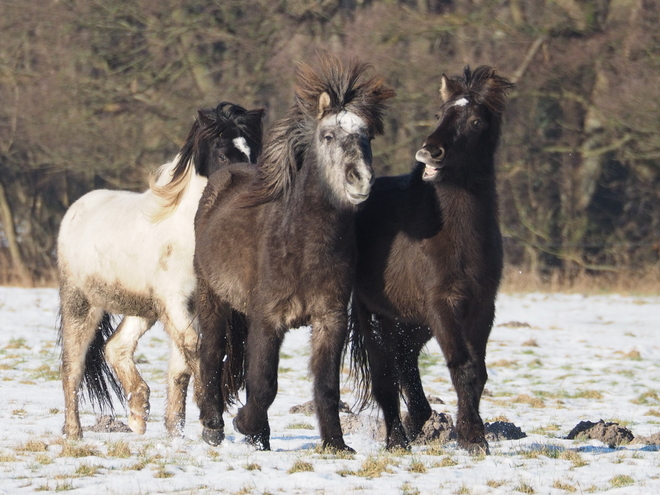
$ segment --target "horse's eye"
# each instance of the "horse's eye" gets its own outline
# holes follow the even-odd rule
[[[332,134],[326,134],[324,137],[324,138],[327,144],[333,141],[334,137]]]
[[[472,121],[472,127],[475,129],[480,129],[483,123],[480,119],[474,119],[476,120]]]
[[[219,161],[224,163],[229,161],[227,156],[226,155],[221,153],[218,157]]]

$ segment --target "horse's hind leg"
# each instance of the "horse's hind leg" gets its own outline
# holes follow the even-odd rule
[[[106,344],[105,349],[106,359],[112,368],[123,388],[128,401],[129,413],[128,424],[131,430],[139,434],[144,434],[146,430],[146,424],[149,414],[149,401],[150,389],[139,373],[134,361],[134,354],[139,338],[155,323],[149,319],[133,316],[125,316],[115,332]]]
[[[283,340],[275,331],[268,329],[265,325],[251,322],[248,333],[247,344],[246,405],[239,410],[233,422],[235,428],[241,433],[247,436],[247,442],[262,450],[270,450],[270,431],[267,412],[277,393],[278,383],[277,378],[280,348]]]
[[[171,338],[172,342],[167,381],[167,404],[165,416],[165,425],[169,434],[175,436],[182,436],[185,424],[187,390],[192,373],[196,375],[195,386],[195,399],[199,405],[201,390],[199,384],[199,358],[198,347],[199,337],[193,325],[193,316],[181,305],[174,308],[168,308],[168,315],[165,322],[165,328]]]
[[[200,411],[200,421],[203,427],[202,437],[205,442],[213,446],[219,445],[224,438],[224,422],[223,418],[224,404],[222,390],[222,369],[226,348],[228,325],[231,309],[228,304],[221,302],[208,286],[204,280],[199,277],[197,291],[197,299],[199,315],[199,374],[195,379],[196,384],[199,383],[200,389],[198,404]]]
[[[85,361],[88,349],[95,336],[98,324],[102,317],[102,310],[91,306],[84,294],[76,289],[68,288],[63,283],[60,291],[61,317],[61,332],[62,358],[61,370],[64,395],[65,421],[62,433],[69,439],[82,439],[82,430],[79,415],[79,395],[81,382],[85,371]]]
[[[462,324],[459,319],[460,308],[443,299],[437,306],[440,321],[435,321],[432,330],[442,349],[458,399],[458,409],[456,425],[459,446],[472,453],[489,452],[488,444],[485,438],[484,426],[479,413],[479,407],[480,399],[487,376],[483,356],[477,355],[473,346],[467,341],[465,333],[466,325]]]
[[[399,375],[396,356],[396,322],[386,319],[372,320],[370,314],[359,305],[358,314],[358,320],[359,330],[362,334],[367,352],[372,385],[372,391],[374,398],[382,410],[386,427],[386,449],[408,448],[408,439],[401,421],[400,408]]]
[[[408,416],[405,420],[406,431],[408,438],[412,441],[418,436],[422,428],[431,415],[432,410],[424,392],[421,380],[418,361],[420,352],[424,345],[431,337],[428,327],[422,327],[400,323],[397,330],[398,340],[397,361],[402,391],[405,397],[408,411]]]

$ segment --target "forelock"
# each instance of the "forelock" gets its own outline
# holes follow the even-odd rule
[[[331,100],[326,113],[338,113],[344,110],[354,113],[360,117],[378,134],[383,132],[383,115],[385,108],[384,102],[395,95],[395,91],[386,85],[381,77],[375,76],[368,79],[366,73],[371,69],[370,65],[354,59],[344,66],[339,59],[328,54],[318,56],[317,68],[302,63],[298,66],[296,87],[295,85],[296,102],[302,112],[310,118],[316,118],[318,114],[318,103],[321,95],[326,92]]]

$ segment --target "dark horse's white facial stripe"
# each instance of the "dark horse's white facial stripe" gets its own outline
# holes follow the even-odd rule
[[[251,151],[244,137],[238,137],[233,139],[233,143],[236,148],[244,154],[247,158],[247,162],[251,162]]]

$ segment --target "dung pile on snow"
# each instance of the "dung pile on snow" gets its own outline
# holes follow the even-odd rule
[[[292,414],[301,413],[307,415],[314,415],[315,411],[314,401],[307,401],[305,403],[291,407],[288,411]],[[351,413],[350,407],[348,404],[340,400],[339,405],[339,412],[347,413]]]
[[[566,439],[595,439],[607,444],[609,448],[614,448],[619,445],[631,442],[634,438],[632,432],[616,423],[610,422],[605,422],[601,419],[599,422],[595,423],[588,421],[583,421],[574,427],[568,435]]]
[[[443,444],[456,439],[456,432],[452,416],[448,414],[432,411],[431,417],[427,420],[417,438],[413,440],[412,445]],[[383,420],[374,416],[350,413],[340,418],[342,430],[345,434],[352,433],[364,433],[377,441],[386,441],[386,428]],[[486,439],[490,441],[517,440],[528,436],[518,426],[509,422],[498,421],[485,424]],[[408,434],[409,428],[409,415],[404,412],[402,420]]]
[[[107,415],[100,415],[96,417],[97,421],[95,425],[90,427],[83,427],[83,431],[87,431],[105,433],[129,433],[133,431],[123,422],[117,420],[111,416]]]
[[[660,446],[660,433],[655,433],[647,437],[638,436],[634,438],[634,440],[630,443],[636,444],[640,444],[652,446]]]
[[[430,418],[427,420],[417,438],[414,440],[413,445],[424,445],[431,442],[436,443],[445,443],[456,438],[456,434],[455,429],[451,415],[440,413],[433,411]],[[408,430],[409,417],[406,413],[403,419],[404,425]]]
[[[508,440],[518,440],[527,437],[526,433],[521,430],[521,428],[510,422],[498,421],[491,423],[485,423],[486,439],[489,442]]]
[[[382,419],[372,416],[364,414],[355,414],[351,413],[340,417],[341,428],[344,434],[357,433],[364,434],[377,441],[383,442],[386,438],[386,429],[384,421]]]

